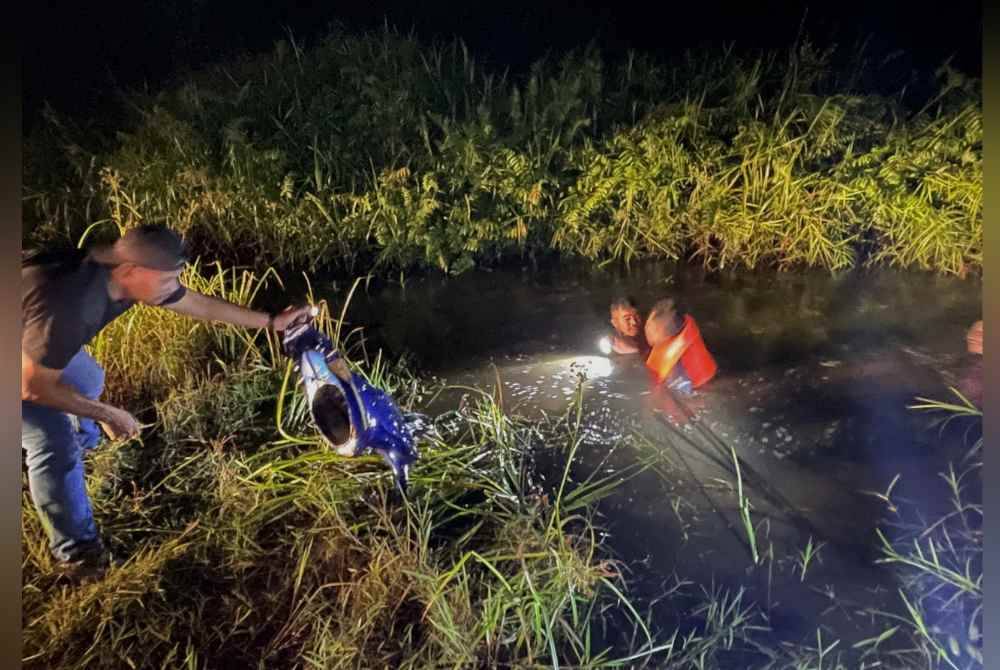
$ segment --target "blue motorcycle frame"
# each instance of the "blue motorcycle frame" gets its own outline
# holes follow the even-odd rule
[[[398,407],[389,395],[349,370],[347,364],[335,349],[330,339],[310,323],[294,325],[285,331],[282,342],[284,353],[295,362],[304,384],[312,420],[322,436],[339,454],[352,457],[369,452],[377,452],[392,469],[397,487],[405,495],[408,486],[410,465],[419,458],[414,434]]]

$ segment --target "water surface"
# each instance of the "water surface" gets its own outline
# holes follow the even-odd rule
[[[598,468],[607,474],[623,471],[643,456],[660,456],[658,467],[626,482],[598,506],[613,549],[631,570],[628,581],[651,602],[680,579],[746,589],[753,600],[766,607],[776,628],[814,636],[816,624],[830,625],[845,642],[872,634],[865,609],[894,607],[896,586],[891,572],[875,567],[875,527],[886,515],[885,503],[865,492],[883,491],[898,473],[897,495],[912,498],[927,515],[943,510],[949,503],[938,473],[949,455],[925,417],[906,408],[918,395],[945,399],[966,365],[964,332],[981,315],[981,282],[886,270],[857,271],[835,277],[825,273],[736,272],[718,275],[659,263],[606,271],[565,264],[557,267],[468,272],[456,278],[426,278],[376,287],[353,298],[347,317],[352,325],[363,325],[366,339],[393,355],[406,355],[421,369],[453,384],[493,388],[500,379],[505,409],[528,417],[564,413],[584,375],[583,442],[573,474],[577,479]],[[603,357],[596,343],[609,330],[608,304],[617,295],[631,295],[647,310],[658,297],[674,297],[695,317],[720,370],[716,378],[693,397],[678,400],[652,387],[639,359]],[[739,457],[757,531],[758,550],[777,556],[769,568],[751,569],[732,468],[732,452]],[[811,539],[826,544],[802,583],[793,558]],[[440,395],[429,411],[454,409],[463,390]],[[677,611],[677,597],[660,601],[664,626]],[[327,295],[338,302],[339,286]]]

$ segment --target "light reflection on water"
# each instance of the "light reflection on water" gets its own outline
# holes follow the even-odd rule
[[[616,296],[632,295],[644,309],[661,296],[676,296],[696,318],[708,346],[719,364],[719,376],[691,401],[745,448],[784,460],[804,447],[832,454],[864,439],[864,423],[882,440],[892,437],[870,417],[903,409],[916,393],[942,390],[942,374],[962,355],[965,329],[981,315],[981,282],[890,271],[870,271],[831,276],[825,273],[732,273],[713,275],[651,263],[636,266],[630,271],[597,271],[566,265],[530,273],[514,269],[469,272],[456,278],[425,278],[355,296],[348,313],[350,326],[363,325],[366,337],[391,355],[410,352],[422,369],[452,382],[492,388],[499,373],[506,394],[523,414],[560,411],[572,400],[581,374],[585,376],[585,409],[618,416],[624,424],[656,403],[638,357],[602,356],[602,342],[610,333],[608,306]]]
[[[500,377],[506,411],[530,417],[566,411],[583,383],[580,459],[607,472],[625,469],[639,457],[623,445],[637,433],[648,435],[665,456],[673,457],[652,417],[664,400],[653,388],[638,356],[609,357],[601,339],[607,332],[607,307],[613,296],[631,292],[645,308],[664,293],[683,296],[719,366],[719,376],[687,402],[703,424],[827,533],[839,537],[867,542],[882,511],[878,501],[858,495],[858,489],[883,490],[898,472],[919,496],[937,485],[936,468],[913,455],[928,452],[906,406],[917,395],[944,397],[948,372],[962,356],[966,328],[981,315],[981,284],[902,273],[876,273],[856,277],[747,275],[713,280],[680,278],[667,285],[659,271],[646,269],[634,275],[607,276],[554,272],[534,277],[516,272],[477,273],[445,281],[430,280],[362,299],[350,320],[395,352],[411,351],[424,368],[451,383],[491,389]],[[682,452],[695,477],[675,463],[664,468],[673,481],[645,474],[614,492],[603,506],[616,550],[624,557],[644,561],[638,573],[663,574],[682,567],[741,576],[746,565],[729,532],[707,508],[696,487],[704,484],[730,514],[737,508],[720,482],[729,476],[694,448]],[[805,544],[776,521],[771,539]],[[454,409],[461,393],[438,396],[440,410]],[[767,511],[758,491],[746,488],[758,516]],[[831,548],[827,550],[831,574],[839,569]],[[845,594],[849,585],[839,581],[838,591]]]
[[[614,370],[614,366],[611,360],[605,356],[585,356],[572,359],[570,366],[570,370],[579,370],[581,375],[588,379],[593,379],[611,376]]]

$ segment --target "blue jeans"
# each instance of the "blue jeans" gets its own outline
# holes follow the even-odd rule
[[[95,448],[100,438],[100,429],[92,419],[74,417],[51,408],[29,402],[22,402],[22,447],[25,452],[31,496],[48,534],[52,552],[58,560],[72,560],[81,552],[100,542],[85,484],[82,456],[85,450]],[[61,381],[73,387],[81,394],[95,401],[103,391],[104,372],[93,358],[81,348],[62,372]]]

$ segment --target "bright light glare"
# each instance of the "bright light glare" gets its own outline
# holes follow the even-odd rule
[[[611,342],[609,337],[605,336],[600,339],[598,345],[599,349],[605,356],[609,355],[612,351],[612,347]]]
[[[593,379],[610,376],[614,368],[612,363],[608,358],[601,356],[583,356],[573,360],[572,367],[585,374],[588,379]]]

